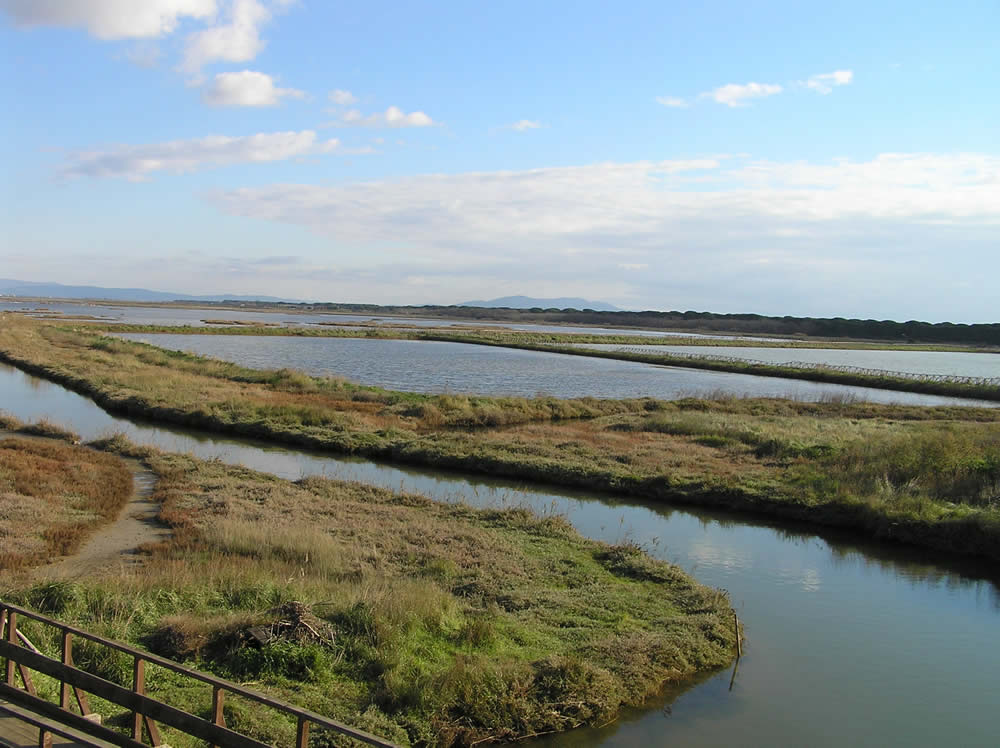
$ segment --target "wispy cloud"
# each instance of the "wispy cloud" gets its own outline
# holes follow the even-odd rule
[[[273,18],[270,9],[258,0],[233,0],[226,15],[226,21],[188,35],[180,68],[186,73],[198,73],[205,64],[219,61],[234,62],[245,62],[254,59],[267,44],[260,36],[261,27]]]
[[[853,71],[849,70],[840,70],[829,73],[813,75],[800,84],[821,94],[828,94],[832,92],[834,87],[846,85],[850,84],[853,80]]]
[[[549,168],[525,171],[430,175],[332,186],[287,184],[216,192],[209,198],[226,213],[305,227],[329,240],[327,255],[344,272],[371,269],[382,280],[365,282],[370,294],[393,298],[385,283],[389,266],[410,262],[406,275],[424,279],[423,291],[408,298],[427,303],[459,288],[474,296],[481,278],[494,278],[495,287],[532,287],[556,282],[573,293],[614,300],[628,294],[672,308],[721,308],[720,289],[724,289],[727,310],[759,310],[767,298],[774,313],[846,312],[954,316],[926,305],[930,280],[954,277],[958,262],[984,257],[1000,223],[1000,157],[984,155],[885,154],[867,161],[775,162],[738,157]],[[897,281],[902,270],[922,267],[906,285]],[[990,280],[975,281],[976,291],[989,296]],[[366,297],[356,288],[336,286],[343,293]],[[832,288],[851,288],[858,303]],[[918,287],[906,305],[900,300]]]
[[[319,141],[314,130],[256,134],[245,136],[214,136],[141,145],[116,145],[105,149],[80,151],[70,155],[61,172],[65,177],[105,177],[122,178],[132,181],[143,181],[156,172],[179,174],[238,164],[275,162],[302,156],[343,152],[338,139]]]
[[[396,106],[390,106],[384,112],[365,115],[355,109],[349,110],[340,117],[339,123],[348,126],[373,127],[403,128],[414,127],[427,127],[436,124],[428,115],[421,111],[406,113]]]
[[[140,41],[132,45],[125,53],[125,58],[132,64],[142,68],[154,68],[159,64],[162,54],[161,48],[157,43],[148,41]]]
[[[775,95],[780,93],[784,90],[782,85],[750,82],[746,84],[727,84],[710,91],[700,94],[701,97],[710,98],[718,103],[733,107],[739,107],[746,106],[750,101]]]
[[[217,73],[211,84],[202,92],[203,101],[210,106],[223,107],[275,107],[283,100],[288,98],[301,99],[305,97],[305,92],[295,89],[277,87],[271,76],[261,72],[246,70],[238,72]]]
[[[155,38],[173,33],[181,20],[187,18],[205,20],[213,18],[218,9],[216,0],[0,0],[0,8],[12,17],[18,26],[68,26],[85,28],[91,35],[104,40]]]
[[[506,129],[510,129],[519,132],[524,132],[529,130],[538,129],[542,127],[541,123],[538,121],[523,119],[506,126]]]
[[[830,94],[834,87],[849,85],[853,80],[853,70],[838,70],[833,72],[813,75],[806,79],[787,84],[750,82],[743,84],[730,83],[699,94],[698,99],[708,99],[731,108],[747,107],[752,101],[781,94],[789,89],[803,88],[815,91],[821,94]],[[672,108],[684,108],[689,106],[689,101],[683,98],[671,96],[663,96],[655,98],[661,105]]]
[[[334,104],[338,106],[350,106],[358,102],[357,97],[349,91],[341,89],[335,89],[329,93],[329,100]]]

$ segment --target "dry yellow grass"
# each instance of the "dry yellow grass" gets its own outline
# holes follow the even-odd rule
[[[133,488],[132,474],[118,457],[86,448],[48,440],[8,437],[0,442],[0,569],[14,569],[43,562],[55,556],[69,554],[99,525],[114,518],[131,496]]]

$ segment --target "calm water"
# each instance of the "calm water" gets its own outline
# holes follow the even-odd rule
[[[354,382],[397,390],[437,393],[447,392],[501,395],[617,398],[652,397],[667,399],[723,392],[738,396],[787,397],[804,400],[844,397],[875,402],[931,405],[972,404],[991,406],[995,403],[796,380],[745,375],[495,347],[442,342],[366,339],[232,336],[224,335],[124,334],[124,338],[152,343],[158,346],[206,355],[254,368],[294,368],[316,375],[342,376]]]
[[[90,437],[121,430],[136,442],[218,458],[292,478],[313,474],[360,480],[392,488],[417,491],[445,500],[461,499],[475,505],[528,505],[539,511],[564,513],[583,534],[610,542],[632,539],[645,545],[652,554],[679,564],[705,583],[728,589],[749,640],[730,692],[731,671],[721,672],[678,694],[672,693],[604,729],[579,731],[544,743],[555,746],[800,746],[995,746],[998,734],[996,673],[1000,672],[1000,570],[995,566],[925,552],[856,542],[841,535],[737,518],[732,515],[623,502],[607,496],[552,490],[457,475],[397,468],[148,426],[107,415],[93,402],[0,364],[0,407],[28,421],[46,417]]]
[[[600,350],[627,350],[654,353],[679,353],[697,355],[720,356],[763,361],[771,363],[801,362],[865,368],[921,374],[937,374],[974,377],[1000,377],[1000,354],[963,352],[879,350],[810,349],[791,349],[719,346],[641,345],[582,344],[578,346]]]
[[[107,322],[137,324],[204,327],[204,319],[236,320],[279,324],[288,326],[333,323],[348,325],[374,322],[387,327],[398,325],[433,328],[442,327],[494,327],[533,332],[555,332],[663,337],[711,338],[729,340],[778,340],[773,338],[746,336],[704,335],[700,334],[577,326],[561,326],[538,324],[523,324],[469,320],[454,320],[362,315],[324,314],[296,314],[223,309],[193,309],[162,307],[137,307],[95,303],[54,301],[50,303],[36,302],[0,302],[0,311],[25,311],[42,314],[46,311],[68,315],[91,315]]]

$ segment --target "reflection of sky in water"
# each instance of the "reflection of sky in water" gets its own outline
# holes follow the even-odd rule
[[[875,350],[757,348],[749,347],[650,345],[580,344],[575,346],[600,350],[627,350],[648,353],[676,353],[699,356],[716,356],[763,361],[776,364],[796,362],[845,366],[922,374],[938,374],[975,377],[1000,377],[1000,354],[976,352]]]
[[[316,376],[340,376],[354,382],[396,390],[439,393],[454,392],[494,395],[577,397],[587,396],[613,398],[655,397],[665,399],[722,392],[738,396],[785,397],[814,401],[837,396],[877,402],[924,404],[972,404],[976,401],[797,380],[653,365],[624,361],[477,345],[421,341],[314,338],[124,334],[123,338],[214,357],[256,369],[296,368]]]
[[[744,745],[877,746],[995,745],[996,672],[1000,672],[1000,648],[995,645],[1000,625],[1000,598],[995,579],[976,561],[928,561],[929,552],[862,543],[832,534],[824,536],[717,512],[700,512],[622,502],[578,492],[527,489],[514,483],[388,466],[170,430],[111,418],[88,400],[0,365],[0,407],[28,421],[46,416],[89,437],[119,429],[139,442],[232,461],[292,478],[313,474],[362,480],[395,489],[418,491],[476,505],[528,505],[539,511],[564,513],[582,533],[611,542],[630,540],[694,573],[701,582],[726,589],[749,637],[732,692],[729,670],[672,699],[668,718],[661,707],[636,714],[603,730],[577,732],[542,742],[563,746],[740,746]]]

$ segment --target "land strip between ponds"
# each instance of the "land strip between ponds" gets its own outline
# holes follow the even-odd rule
[[[100,564],[89,551],[127,524],[121,518],[94,534],[71,560],[70,580],[60,580],[60,567],[39,569],[40,585],[4,578],[3,597],[81,625],[95,632],[240,682],[254,682],[307,709],[347,721],[403,744],[462,746],[520,738],[613,720],[623,706],[637,707],[663,687],[714,672],[731,661],[737,649],[730,601],[724,592],[701,585],[675,565],[655,559],[632,543],[609,544],[582,536],[562,515],[536,515],[523,508],[473,507],[463,502],[433,501],[419,494],[312,476],[293,481],[224,462],[159,451],[115,436],[82,447],[61,445],[62,453],[138,457],[159,479],[155,496],[160,515],[174,533],[147,551],[141,571]],[[232,708],[226,699],[229,724],[269,745],[288,745],[294,725]],[[148,681],[160,700],[189,711],[204,709],[189,704],[198,694],[167,678]],[[133,673],[111,661],[88,662],[91,673],[126,686]],[[34,474],[24,469],[3,476],[24,482]],[[44,650],[59,647],[58,639],[34,640]],[[0,533],[10,529],[0,516]]]
[[[778,364],[727,357],[681,353],[569,348],[567,344],[610,343],[665,346],[680,345],[710,348],[717,346],[776,348],[792,350],[800,348],[828,348],[832,350],[888,350],[972,352],[995,356],[1000,371],[1000,355],[996,351],[967,347],[922,345],[904,346],[900,344],[881,346],[870,343],[837,343],[815,344],[792,341],[785,343],[731,340],[716,341],[699,338],[678,338],[674,339],[584,335],[569,333],[526,333],[518,331],[477,331],[473,334],[466,332],[414,331],[380,327],[363,330],[318,330],[314,328],[267,327],[255,325],[234,325],[217,327],[182,327],[135,325],[103,325],[92,328],[111,334],[115,333],[360,338],[394,339],[479,345],[694,369],[832,384],[867,387],[885,390],[1000,402],[1000,378],[927,375],[878,370],[808,364]]]
[[[121,429],[137,441],[265,470],[293,479],[308,475],[338,476],[455,501],[462,497],[481,507],[533,506],[541,515],[565,515],[582,533],[614,544],[630,537],[660,557],[678,563],[705,583],[730,590],[750,641],[732,693],[727,670],[679,696],[674,690],[602,730],[567,735],[559,748],[604,745],[617,747],[681,745],[703,747],[746,743],[837,746],[858,741],[860,724],[865,745],[905,740],[913,746],[935,746],[961,734],[964,744],[990,746],[996,741],[990,675],[996,671],[995,634],[1000,607],[995,566],[974,558],[960,559],[887,543],[856,542],[849,534],[721,512],[678,509],[587,493],[556,491],[491,481],[430,470],[410,470],[301,451],[176,431],[141,422],[114,421],[88,399],[0,365],[0,401],[17,408],[20,419],[52,418],[65,413],[66,423],[91,438]]]
[[[189,427],[399,463],[442,468],[661,501],[720,507],[850,529],[870,536],[1000,559],[1000,514],[991,493],[1000,494],[1000,439],[996,439],[999,413],[991,410],[806,404],[783,401],[716,402],[600,401],[601,407],[621,408],[600,419],[470,430],[421,426],[421,418],[457,398],[421,396],[359,388],[288,372],[262,372],[116,340],[110,350],[97,338],[61,331],[46,355],[43,335],[16,356],[9,348],[0,357],[21,369],[86,395],[109,411]],[[844,430],[850,440],[839,446],[798,441],[818,418],[820,427]],[[783,421],[792,424],[789,438],[766,432]],[[506,400],[482,398],[469,407],[495,408]],[[214,376],[173,369],[214,367]],[[912,493],[927,481],[935,481],[932,494]],[[853,475],[858,464],[870,474]],[[362,401],[349,401],[352,392]]]
[[[823,383],[858,386],[887,390],[939,395],[1000,402],[1000,379],[989,379],[954,377],[942,378],[937,376],[901,375],[890,371],[878,372],[846,371],[831,367],[772,364],[729,357],[725,358],[671,353],[651,353],[635,351],[610,351],[585,348],[571,349],[564,345],[504,342],[498,342],[463,336],[424,334],[419,339],[493,346],[577,356],[602,358],[665,366],[672,366],[786,379],[796,379]]]

